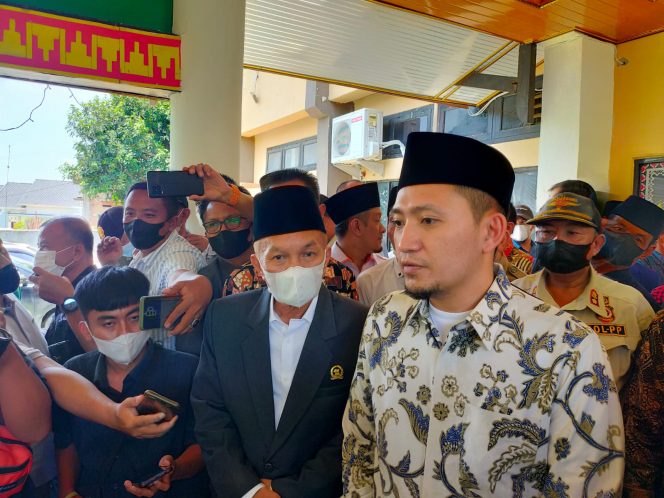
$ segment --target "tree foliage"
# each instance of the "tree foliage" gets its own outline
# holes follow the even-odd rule
[[[159,101],[116,95],[108,97],[97,97],[79,106],[72,106],[68,115],[67,131],[75,140],[75,164],[65,163],[59,168],[64,177],[80,185],[84,194],[90,197],[101,195],[119,202],[123,200],[125,193],[133,183],[145,180],[147,170],[168,170],[170,150],[170,104],[167,100]]]

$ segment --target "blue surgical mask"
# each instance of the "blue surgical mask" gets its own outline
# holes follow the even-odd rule
[[[127,242],[123,247],[122,251],[122,255],[125,257],[131,258],[133,257],[134,247],[131,243],[132,242]]]

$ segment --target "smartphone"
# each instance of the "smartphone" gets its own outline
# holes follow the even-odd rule
[[[144,393],[144,398],[137,408],[138,413],[141,415],[145,415],[157,413],[164,413],[165,415],[163,421],[168,422],[178,414],[180,409],[180,404],[176,401],[170,399],[151,390],[146,390]]]
[[[203,195],[204,191],[203,179],[196,175],[193,175],[183,171],[149,171],[147,174],[147,181],[148,193],[151,198],[180,196]]]
[[[150,486],[155,482],[160,479],[165,475],[172,472],[172,468],[162,470],[156,474],[135,485],[141,488],[146,488]]]
[[[142,296],[139,302],[139,329],[146,330],[162,328],[167,318],[182,298],[175,296]],[[174,325],[178,323],[180,319],[177,319]]]

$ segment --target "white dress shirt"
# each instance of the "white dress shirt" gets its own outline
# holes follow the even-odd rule
[[[357,279],[361,273],[375,266],[386,259],[381,253],[373,253],[366,259],[361,268],[358,268],[355,264],[343,251],[336,241],[331,248],[331,257],[349,268]]]
[[[279,422],[284,409],[290,388],[309,329],[315,313],[318,297],[316,296],[301,319],[291,319],[288,324],[283,322],[274,309],[274,296],[270,301],[269,328],[269,339],[275,422],[275,429],[279,427]],[[241,497],[248,498],[253,497],[264,485],[258,484]]]

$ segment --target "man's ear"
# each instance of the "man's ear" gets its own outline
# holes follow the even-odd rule
[[[92,334],[86,321],[80,321],[78,325],[80,334],[84,337],[89,338],[87,339],[93,340]]]
[[[494,254],[497,247],[501,247],[505,239],[507,232],[507,221],[504,215],[497,212],[490,213],[482,221],[482,232],[483,236],[482,245],[482,252]]]
[[[359,218],[355,217],[356,218],[351,218],[349,221],[349,231],[350,231],[357,236],[362,236],[361,221]]]
[[[589,260],[598,254],[605,243],[606,239],[604,235],[600,233],[596,235],[589,248],[586,257]]]
[[[319,205],[319,211],[321,215],[321,216],[323,219],[326,213],[326,205],[322,203],[320,204]]]
[[[255,271],[256,275],[260,277],[260,278],[264,280],[264,275],[262,267],[258,258],[256,254],[255,253],[250,255],[250,259]]]

